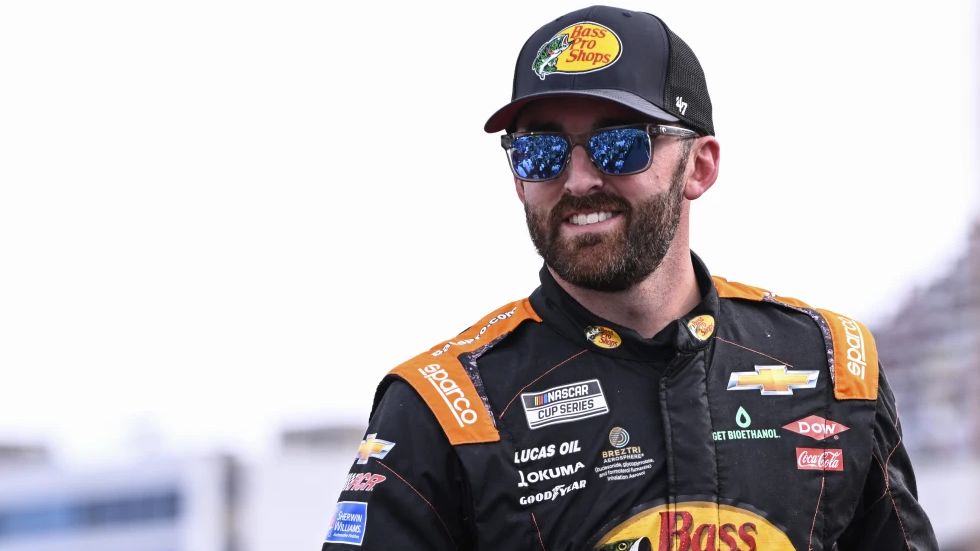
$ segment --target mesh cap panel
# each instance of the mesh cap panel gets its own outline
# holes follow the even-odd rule
[[[665,89],[664,108],[703,134],[714,135],[711,100],[708,93],[703,69],[689,46],[669,29],[665,25],[670,45],[669,67]]]

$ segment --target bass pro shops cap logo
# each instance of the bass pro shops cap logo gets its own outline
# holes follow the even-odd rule
[[[531,67],[533,72],[543,81],[549,74],[572,74],[593,72],[609,67],[619,59],[622,51],[622,44],[617,34],[607,27],[593,22],[584,21],[573,24],[561,30],[539,48]]]
[[[794,547],[784,532],[760,515],[744,508],[711,502],[691,501],[652,507],[634,515],[605,533],[594,547],[594,551],[638,551],[721,550],[730,551],[741,550],[794,551]]]

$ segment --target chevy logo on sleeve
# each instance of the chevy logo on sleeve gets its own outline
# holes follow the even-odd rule
[[[608,413],[609,410],[598,378],[559,386],[540,392],[521,394],[522,405],[525,412],[528,424],[530,429],[535,429],[554,424],[571,422]]]

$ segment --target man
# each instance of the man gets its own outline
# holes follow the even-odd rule
[[[395,368],[379,387],[370,423],[329,526],[323,549],[546,550],[930,550],[938,548],[929,522],[917,501],[913,474],[901,440],[892,394],[879,367],[873,338],[864,325],[845,316],[713,276],[688,248],[689,205],[711,187],[718,175],[719,153],[703,71],[690,48],[653,15],[597,6],[570,13],[540,28],[523,47],[515,69],[513,100],[488,119],[486,132],[507,131],[502,140],[533,241],[544,260],[540,286],[530,297],[495,310],[466,331]]]

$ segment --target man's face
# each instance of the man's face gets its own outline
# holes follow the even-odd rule
[[[613,292],[629,289],[658,268],[672,243],[681,218],[685,180],[684,173],[692,141],[660,136],[654,140],[653,161],[649,169],[641,173],[627,176],[609,176],[596,169],[583,147],[575,147],[570,154],[569,164],[558,179],[542,182],[524,182],[517,179],[518,192],[524,201],[529,231],[534,245],[547,264],[563,279],[577,286],[598,291]],[[561,131],[573,134],[587,132],[603,127],[644,122],[635,112],[610,102],[583,98],[564,98],[537,102],[526,108],[517,121],[518,131]]]

